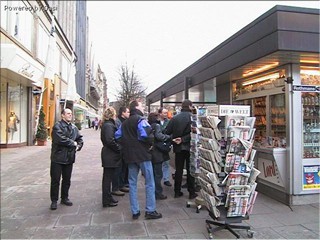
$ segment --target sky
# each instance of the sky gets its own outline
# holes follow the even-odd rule
[[[314,8],[319,9],[319,1],[195,1],[87,1],[87,14],[89,21],[89,46],[92,42],[92,56],[94,56],[94,65],[99,64],[107,79],[109,100],[114,102],[120,87],[119,80],[119,66],[127,64],[138,75],[143,86],[147,88],[147,94],[152,92],[240,30],[276,5],[281,5]]]

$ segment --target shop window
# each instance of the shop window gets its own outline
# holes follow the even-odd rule
[[[7,103],[7,82],[4,81],[3,82],[1,78],[0,93],[1,93],[0,98],[1,113],[0,118],[0,132],[1,130],[0,140],[1,144],[6,144],[7,138],[7,125],[6,127],[7,121],[7,113],[6,109]]]
[[[9,82],[8,87],[8,98],[7,119],[7,124],[6,128],[7,134],[7,143],[9,144],[25,142],[27,141],[27,88],[18,84],[14,82]]]
[[[46,57],[48,49],[49,43],[49,35],[48,33],[42,25],[40,24],[38,28],[38,32],[37,47],[37,56],[44,64],[46,61]]]

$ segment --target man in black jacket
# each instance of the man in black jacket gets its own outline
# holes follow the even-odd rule
[[[145,219],[157,219],[162,217],[162,214],[156,211],[155,188],[154,178],[151,158],[151,153],[153,138],[152,130],[150,125],[144,117],[143,118],[144,109],[140,101],[135,100],[131,102],[129,107],[130,111],[130,117],[125,121],[122,124],[115,134],[115,138],[121,141],[123,157],[125,161],[128,165],[128,169],[130,205],[133,219],[138,219],[140,215],[140,208],[138,198],[138,175],[141,168],[145,180],[146,199],[145,214]]]
[[[57,203],[59,195],[59,189],[61,176],[62,174],[61,195],[61,204],[69,206],[73,205],[69,198],[69,190],[71,183],[71,176],[72,172],[73,164],[75,160],[76,151],[80,151],[83,145],[82,135],[80,135],[78,128],[73,124],[71,123],[72,117],[72,111],[67,108],[62,110],[61,115],[62,120],[55,123],[52,132],[51,164],[50,172],[51,180],[50,196],[51,198],[51,210],[57,210]]]
[[[190,173],[190,158],[191,122],[191,116],[192,102],[187,99],[182,102],[182,107],[181,112],[173,117],[169,122],[166,128],[166,134],[172,135],[173,143],[173,150],[175,154],[175,167],[176,169],[174,181],[174,190],[175,194],[174,197],[177,198],[182,196],[181,187],[184,166],[186,163],[187,177],[187,183],[189,195],[189,199],[194,199],[197,195],[195,192],[195,181],[194,177]]]

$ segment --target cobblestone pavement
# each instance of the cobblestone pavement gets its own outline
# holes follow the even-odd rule
[[[50,177],[49,172],[51,142],[46,146],[31,146],[12,149],[1,149],[1,239],[138,239],[205,239],[209,237],[207,232],[205,220],[210,218],[206,209],[201,209],[198,214],[194,207],[187,208],[186,204],[188,195],[185,189],[183,197],[177,199],[173,198],[173,187],[164,186],[164,193],[169,196],[167,200],[157,200],[157,210],[163,214],[163,218],[155,220],[145,220],[143,215],[144,201],[145,196],[143,178],[139,177],[139,197],[142,214],[139,220],[132,220],[130,211],[128,193],[123,197],[117,197],[119,203],[117,207],[111,208],[102,208],[101,195],[102,170],[100,156],[101,145],[100,138],[100,132],[92,129],[82,129],[85,144],[81,152],[77,152],[77,157],[73,172],[69,198],[75,203],[70,207],[58,203],[58,209],[54,211],[49,210],[50,201],[49,194]],[[253,238],[258,239],[319,239],[319,205],[312,205],[294,206],[292,209],[262,194],[258,194],[254,209],[249,219],[241,223],[251,226],[254,233]],[[233,235],[225,229],[212,234],[215,239],[236,239]],[[247,238],[247,232],[240,229],[241,238]]]

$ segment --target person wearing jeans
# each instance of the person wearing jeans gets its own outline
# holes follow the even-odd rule
[[[154,181],[153,170],[151,161],[144,161],[140,163],[129,163],[128,165],[129,173],[128,177],[129,183],[129,187],[130,191],[129,192],[131,212],[133,213],[133,218],[135,218],[135,213],[136,215],[140,213],[140,208],[138,198],[138,191],[137,187],[139,170],[140,168],[145,180],[146,202],[145,211],[151,213],[156,211],[155,207],[156,203],[154,191],[155,187]]]
[[[144,109],[140,101],[134,100],[129,104],[130,116],[126,121],[125,120],[115,134],[115,139],[117,139],[122,146],[122,152],[124,160],[128,165],[129,191],[130,201],[130,205],[133,219],[138,219],[140,215],[140,208],[138,200],[137,187],[139,170],[141,170],[145,178],[146,199],[145,216],[146,219],[157,219],[162,217],[162,214],[156,211],[155,188],[151,158],[151,154],[153,138],[152,130],[150,125],[144,117],[143,118]]]
[[[168,158],[164,160],[162,164],[163,180],[164,185],[171,187],[172,185],[170,181],[170,158],[168,153],[167,157]],[[164,133],[166,126],[167,126],[169,122],[168,115],[168,110],[162,107],[158,109],[158,111],[161,129]]]

